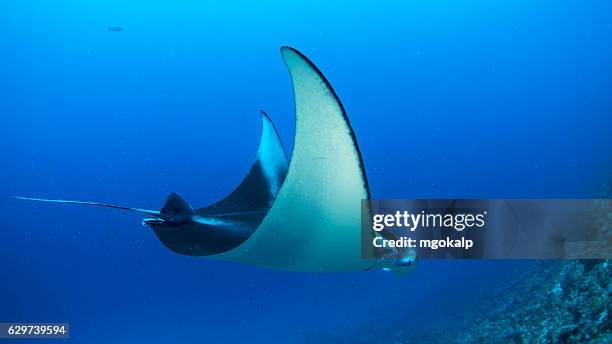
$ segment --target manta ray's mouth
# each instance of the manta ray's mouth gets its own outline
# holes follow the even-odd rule
[[[142,220],[142,225],[146,227],[151,227],[154,225],[165,225],[170,224],[166,221],[161,219],[155,218],[147,218]]]

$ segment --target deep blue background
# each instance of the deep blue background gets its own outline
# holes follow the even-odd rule
[[[404,279],[382,272],[331,274],[287,273],[176,255],[165,249],[135,214],[77,207],[56,207],[11,200],[10,195],[90,200],[159,209],[167,193],[175,190],[197,207],[208,204],[231,192],[246,172],[255,154],[260,130],[259,108],[266,110],[275,121],[290,152],[294,125],[293,102],[288,75],[277,51],[282,44],[294,46],[311,58],[327,76],[345,105],[359,141],[374,198],[459,197],[596,197],[612,171],[612,3],[605,1],[469,1],[381,1],[333,3],[326,1],[244,1],[215,5],[197,1],[114,1],[0,1],[0,146],[2,150],[0,184],[0,321],[69,321],[72,326],[72,341],[88,343],[133,342],[146,338],[147,342],[302,341],[320,340],[384,323],[399,323],[427,310],[433,317],[469,307],[485,290],[508,282],[526,263],[500,262],[425,262]],[[123,26],[123,32],[107,32],[107,26]]]

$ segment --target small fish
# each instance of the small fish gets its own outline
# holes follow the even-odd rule
[[[119,32],[123,31],[123,28],[118,26],[110,26],[106,29],[109,31],[115,32]]]

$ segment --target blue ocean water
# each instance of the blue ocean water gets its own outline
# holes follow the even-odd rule
[[[269,112],[290,152],[294,127],[293,98],[288,76],[277,49],[291,44],[312,59],[329,79],[347,110],[359,142],[373,198],[560,198],[596,197],[612,174],[612,4],[605,1],[517,1],[495,2],[414,1],[340,2],[316,1],[241,1],[222,3],[194,1],[113,1],[5,1],[0,3],[0,97],[2,164],[0,177],[0,321],[50,321],[71,323],[71,343],[183,342],[317,342],[357,336],[366,328],[399,327],[415,316],[459,313],[476,302],[484,291],[507,283],[530,262],[422,262],[414,272],[402,279],[381,271],[333,274],[289,273],[177,255],[164,248],[149,230],[141,226],[139,215],[98,209],[50,206],[14,201],[10,195],[89,200],[158,209],[169,192],[176,191],[196,206],[208,205],[226,195],[241,181],[255,154],[261,126],[257,109]],[[106,30],[113,25],[124,28],[119,32]]]

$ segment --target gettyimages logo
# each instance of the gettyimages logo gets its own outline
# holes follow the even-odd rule
[[[372,230],[380,231],[386,228],[397,227],[404,227],[410,231],[414,231],[418,228],[442,228],[453,229],[457,231],[462,231],[467,228],[477,227],[482,228],[485,224],[486,210],[479,213],[462,213],[456,214],[426,213],[424,209],[420,213],[414,214],[406,210],[402,211],[397,210],[394,214],[376,214],[372,216],[373,222]]]

